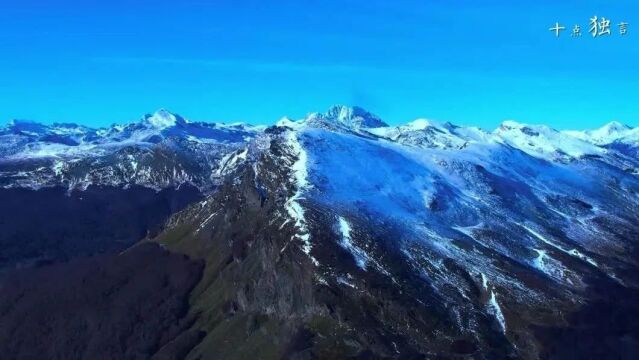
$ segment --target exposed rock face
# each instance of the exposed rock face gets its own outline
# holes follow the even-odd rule
[[[274,141],[266,144],[276,156],[264,155],[255,167],[245,166],[217,192],[206,200],[194,205],[175,216],[167,225],[168,230],[155,239],[169,248],[206,261],[206,267],[202,281],[194,291],[192,313],[198,315],[197,329],[208,334],[189,356],[193,358],[212,358],[238,359],[250,357],[259,352],[263,358],[280,358],[286,353],[296,353],[306,348],[310,333],[303,325],[317,315],[327,311],[321,304],[317,304],[313,265],[297,244],[290,242],[296,231],[294,227],[280,227],[287,218],[285,203],[296,190],[290,181],[288,168],[295,160],[290,151]]]

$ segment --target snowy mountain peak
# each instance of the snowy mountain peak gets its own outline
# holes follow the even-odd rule
[[[185,124],[186,120],[178,115],[170,112],[164,109],[160,109],[152,115],[146,114],[143,119],[143,122],[155,128],[162,129],[175,126],[179,124]]]
[[[12,131],[16,133],[20,133],[21,132],[26,134],[33,133],[42,134],[40,133],[46,132],[47,126],[30,120],[16,119],[11,119],[7,124],[6,129],[10,129]]]
[[[618,140],[625,138],[633,132],[632,128],[617,121],[613,121],[595,130],[577,131],[564,131],[564,133],[572,136],[592,143],[598,145],[603,145],[610,144]]]
[[[530,133],[539,132],[554,132],[555,130],[544,125],[533,125],[522,123],[512,120],[503,121],[495,132],[500,132],[513,130],[517,130]]]
[[[632,128],[626,125],[616,121],[613,121],[600,128],[595,130],[585,132],[588,140],[596,144],[608,144],[625,137],[631,132]]]
[[[503,121],[500,125],[499,128],[504,129],[517,129],[526,126],[526,125],[513,120],[505,120],[507,121]]]
[[[415,130],[423,130],[429,127],[440,127],[442,126],[438,123],[431,120],[426,119],[422,118],[420,118],[408,123],[404,126],[406,129]]]
[[[293,120],[287,116],[283,116],[279,121],[277,121],[275,125],[279,127],[284,127],[295,128],[303,125],[303,124],[305,120],[298,120],[300,121]]]
[[[75,144],[80,138],[90,131],[90,129],[81,125],[66,123],[56,123],[49,125],[39,123],[29,120],[23,120],[15,119],[8,122],[5,128],[0,128],[0,135],[7,135],[12,134],[18,136],[24,136],[31,139],[55,143],[70,144]]]
[[[594,131],[602,133],[611,134],[618,132],[623,132],[631,129],[632,128],[624,124],[617,121],[612,121]]]
[[[474,129],[466,129],[457,127],[449,123],[442,124],[431,120],[420,118],[406,124],[398,126],[367,129],[368,133],[406,145],[414,146],[424,148],[453,149],[462,149],[470,142],[475,142],[477,137]]]
[[[601,155],[606,151],[599,147],[565,132],[561,132],[544,125],[531,125],[523,124],[510,120],[503,122],[493,133],[500,138],[502,142],[534,156],[544,158],[549,160],[568,157],[571,158],[578,158],[587,155]]]
[[[37,123],[31,120],[19,119],[12,119],[7,123],[7,127],[14,127],[26,124],[27,125],[31,124],[35,124]]]
[[[336,123],[351,129],[358,130],[362,128],[372,128],[387,127],[388,125],[375,115],[358,106],[350,107],[342,105],[336,105],[331,107],[324,113],[313,113],[308,116],[306,120],[317,121],[317,120],[332,123]]]

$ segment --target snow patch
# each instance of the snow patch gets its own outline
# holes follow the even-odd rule
[[[547,273],[548,271],[545,266],[545,264],[544,260],[547,255],[545,250],[536,249],[532,249],[538,254],[537,256],[534,260],[533,262],[536,268],[542,271],[542,272]]]
[[[340,245],[352,254],[358,266],[366,271],[366,266],[370,259],[368,255],[364,250],[353,244],[351,234],[351,227],[347,220],[340,216],[338,219],[338,225],[341,236],[341,240]]]
[[[569,250],[564,247],[549,240],[543,236],[532,229],[524,225],[518,224],[525,229],[530,233],[543,242],[565,253],[578,258],[589,263],[590,264],[598,268],[598,264],[591,258],[585,255],[576,249]]]
[[[345,285],[354,289],[357,289],[357,287],[353,284],[348,281],[348,280],[343,277],[340,276],[336,279],[338,283]]]
[[[302,241],[302,249],[310,258],[314,265],[318,266],[319,262],[311,255],[312,246],[310,232],[305,219],[305,211],[299,201],[303,199],[303,193],[309,186],[307,165],[308,157],[306,152],[301,145],[295,132],[289,131],[286,135],[286,142],[292,152],[297,158],[290,168],[292,172],[292,181],[296,189],[294,195],[287,200],[285,206],[289,216],[294,222],[297,232],[293,237]]]
[[[230,153],[226,155],[219,161],[220,167],[216,170],[215,175],[220,176],[225,175],[230,173],[237,168],[238,165],[246,161],[248,153],[248,147],[240,151],[235,151]]]
[[[488,279],[484,273],[481,273],[482,286],[485,291],[488,291]]]
[[[54,171],[55,176],[61,176],[63,173],[64,166],[64,162],[63,162],[59,160],[55,160],[53,165],[52,167],[53,173]]]
[[[489,306],[492,312],[499,324],[501,328],[503,333],[505,334],[507,329],[506,324],[505,318],[503,314],[502,310],[496,298],[496,295],[494,291],[491,291],[491,295],[489,301]]]
[[[200,225],[196,231],[196,233],[198,233],[205,228],[205,227],[210,221],[217,213],[218,212],[213,212],[215,213],[210,214]]]

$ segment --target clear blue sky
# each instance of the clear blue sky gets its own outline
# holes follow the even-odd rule
[[[545,123],[560,129],[596,127],[612,119],[639,126],[639,3],[635,0],[616,0],[525,1],[386,0],[228,1],[54,1],[15,0],[2,3],[0,10],[0,124],[16,117],[46,122],[71,121],[96,126],[136,120],[143,114],[163,107],[195,120],[271,123],[286,115],[296,118],[312,111],[322,111],[332,104],[361,105],[393,124],[423,117],[492,129],[507,118],[530,123]],[[588,19],[595,14],[611,18],[613,36],[593,39],[588,32]],[[557,21],[568,28],[580,23],[583,34],[579,39],[570,38],[568,29],[557,39],[548,29]],[[626,37],[619,36],[617,23],[624,21],[630,23]]]

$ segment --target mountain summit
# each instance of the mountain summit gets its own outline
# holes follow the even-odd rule
[[[324,113],[318,115],[319,118],[337,121],[348,127],[351,127],[356,129],[367,128],[375,128],[389,126],[380,119],[380,118],[360,107],[355,106],[353,107],[349,107],[341,105],[337,105],[330,108]]]
[[[325,113],[311,113],[305,118],[299,121],[315,126],[325,127],[335,129],[340,128],[357,131],[369,128],[376,128],[389,126],[378,117],[360,107],[349,107],[341,105],[336,105],[331,107]]]
[[[583,140],[599,145],[605,145],[624,140],[625,138],[639,133],[639,131],[617,121],[613,121],[597,129],[582,131],[565,131],[565,133]]]
[[[164,109],[160,109],[153,114],[152,115],[148,114],[143,117],[143,122],[147,123],[153,127],[160,129],[171,127],[178,125],[182,125],[186,123],[185,119]]]

